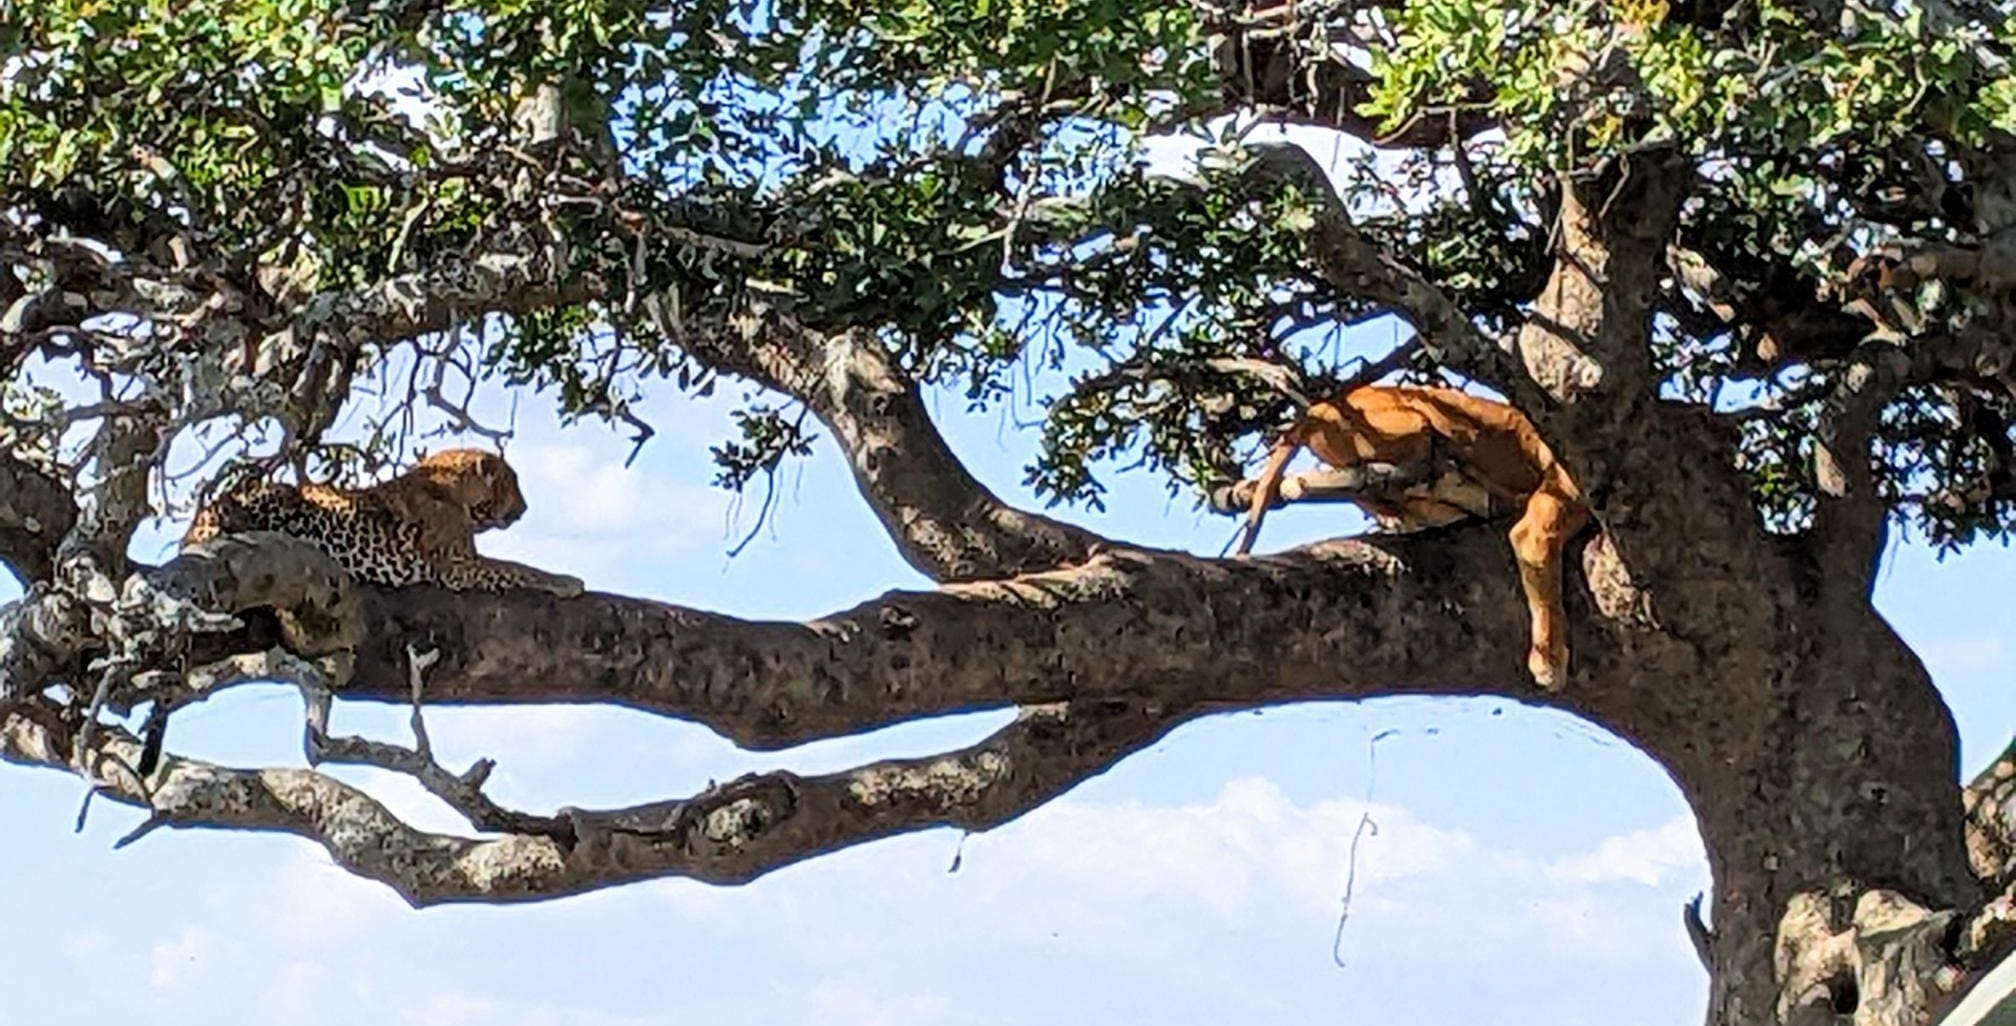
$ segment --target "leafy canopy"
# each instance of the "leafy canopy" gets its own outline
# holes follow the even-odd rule
[[[1665,396],[1732,412],[1765,523],[1796,530],[1811,512],[1814,434],[1827,399],[1874,344],[1918,357],[2003,328],[2016,275],[1996,264],[2016,214],[2006,163],[2016,129],[2015,22],[1971,5],[1767,2],[1728,6],[1637,0],[1434,0],[1241,8],[1166,0],[713,0],[664,5],[594,0],[34,0],[0,8],[0,233],[9,302],[60,292],[76,329],[0,346],[11,367],[0,442],[59,461],[76,414],[14,373],[32,353],[75,362],[116,396],[153,384],[187,398],[185,357],[233,342],[190,310],[228,285],[242,319],[269,327],[308,317],[335,296],[518,253],[538,253],[552,287],[528,301],[449,318],[478,330],[430,340],[374,336],[341,353],[339,382],[405,355],[549,393],[569,415],[626,420],[646,388],[711,389],[723,370],[788,387],[719,333],[783,310],[797,331],[870,333],[921,383],[958,387],[977,409],[1019,397],[1043,402],[1043,449],[1029,480],[1051,499],[1095,504],[1114,466],[1144,467],[1181,491],[1232,475],[1289,409],[1265,384],[1205,364],[1229,355],[1287,364],[1312,381],[1351,373],[1343,328],[1384,312],[1312,268],[1306,238],[1326,197],[1290,185],[1256,190],[1237,153],[1241,135],[1268,121],[1331,130],[1337,184],[1363,236],[1440,289],[1488,333],[1511,332],[1545,278],[1560,187],[1651,150],[1680,151],[1698,165],[1653,339]],[[1896,512],[1947,544],[2016,526],[2011,368],[1977,345],[1974,358],[1919,367],[1883,413],[1873,454]],[[806,448],[806,420],[794,404],[756,395],[716,457],[733,488]],[[294,418],[279,444],[326,456],[316,414],[284,403],[173,401],[178,428],[250,430]],[[1966,273],[1913,273],[1872,294],[1868,267],[1924,253],[1976,255]],[[86,284],[55,239],[89,239],[115,271]],[[405,440],[391,416],[361,432],[367,450]],[[1220,154],[1200,166],[1168,155],[1187,146]]]

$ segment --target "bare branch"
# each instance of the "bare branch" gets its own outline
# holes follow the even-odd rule
[[[1085,559],[1104,540],[1092,532],[1016,508],[998,498],[968,471],[933,424],[917,385],[904,374],[889,351],[868,332],[823,332],[801,324],[785,309],[758,303],[747,316],[711,332],[688,334],[688,350],[717,368],[742,375],[802,400],[843,445],[858,486],[909,563],[939,581],[969,581],[1048,569]]]
[[[416,740],[412,749],[356,737],[330,737],[324,732],[326,718],[316,714],[312,703],[323,700],[321,693],[312,694],[306,744],[310,763],[332,762],[371,766],[410,776],[426,790],[465,817],[474,829],[485,832],[526,833],[562,838],[572,838],[571,820],[558,817],[540,817],[507,809],[494,802],[481,790],[496,762],[488,758],[480,759],[460,775],[449,771],[434,758],[423,715],[424,672],[439,656],[431,651],[423,655],[410,646],[407,651],[412,710],[410,723]],[[320,681],[303,681],[304,689],[320,689]]]
[[[496,252],[465,261],[446,261],[435,269],[392,278],[362,289],[319,294],[304,303],[298,326],[310,332],[330,332],[354,345],[407,339],[472,321],[490,313],[521,313],[595,298],[606,292],[606,283],[594,274],[564,276],[548,265],[545,254]]]
[[[1415,328],[1425,351],[1438,363],[1504,390],[1518,381],[1515,368],[1497,342],[1483,333],[1460,307],[1427,278],[1365,239],[1356,227],[1343,200],[1309,152],[1292,143],[1247,144],[1257,155],[1246,171],[1250,190],[1261,191],[1292,184],[1317,202],[1315,221],[1306,238],[1311,261],[1324,279],[1341,292],[1385,305]]]
[[[407,826],[365,793],[312,770],[229,768],[168,756],[147,781],[124,773],[99,774],[98,767],[133,765],[140,739],[109,727],[93,749],[77,753],[59,720],[34,707],[0,713],[0,759],[82,774],[113,800],[149,810],[138,834],[162,826],[280,831],[317,841],[345,869],[389,885],[415,906],[458,901],[522,901],[557,897],[643,879],[680,875],[720,883],[742,882],[813,855],[895,834],[939,826],[984,830],[1011,820],[1157,739],[1190,713],[1181,709],[1130,711],[1088,702],[1028,709],[1016,721],[974,746],[939,756],[879,762],[838,773],[805,778],[782,772],[746,777],[684,800],[607,811],[561,810],[569,836],[513,834],[485,841],[428,833]]]

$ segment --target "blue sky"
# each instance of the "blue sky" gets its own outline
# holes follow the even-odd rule
[[[81,836],[69,831],[83,788],[77,779],[7,766],[0,815],[15,842],[0,850],[10,929],[0,930],[1,1026],[107,1017],[171,1026],[184,1023],[867,1024],[1336,1022],[1690,1025],[1701,1020],[1705,978],[1680,930],[1680,905],[1706,883],[1697,837],[1676,790],[1652,762],[1594,726],[1508,701],[1393,700],[1274,709],[1197,722],[1017,823],[964,841],[948,830],[893,839],[791,867],[739,889],[668,880],[533,907],[409,910],[384,888],[346,876],[316,847],[293,838],[164,830],[119,853],[109,847],[139,815],[101,802]],[[774,527],[732,561],[724,553],[748,527],[707,482],[707,445],[727,436],[733,388],[708,401],[651,404],[660,434],[626,472],[627,441],[594,425],[560,430],[534,401],[522,403],[512,456],[532,506],[518,527],[484,539],[486,551],[585,576],[593,587],[750,616],[808,618],[922,580],[896,557],[829,443],[784,479]],[[808,771],[967,743],[1001,722],[1001,713],[937,721],[775,753],[744,755],[702,728],[609,709],[435,710],[428,723],[450,764],[493,755],[497,798],[537,810],[682,795],[749,769],[782,765]],[[2016,713],[2005,602],[2016,558],[1992,545],[1937,564],[1924,547],[1895,546],[1879,585],[1881,605],[1928,663],[1960,720],[1969,772],[1997,752]],[[246,688],[176,717],[173,748],[235,765],[298,764],[299,703],[289,689]],[[1233,524],[1170,502],[1153,479],[1117,476],[1106,515],[1064,514],[1121,538],[1215,554]],[[1031,439],[944,396],[940,416],[958,452],[1001,495],[1028,502],[1018,483]],[[1367,783],[1368,739],[1392,729],[1379,746],[1374,836],[1364,838],[1343,969],[1329,957],[1347,853]],[[1357,529],[1355,516],[1320,506],[1274,514],[1262,546],[1281,547]],[[374,772],[347,773],[425,827],[460,826],[406,782]],[[404,741],[401,710],[342,706],[336,727]],[[139,539],[136,555],[163,559],[174,524]]]

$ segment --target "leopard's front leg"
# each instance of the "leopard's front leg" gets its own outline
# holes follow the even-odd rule
[[[520,588],[548,592],[564,598],[576,597],[584,592],[584,583],[580,578],[548,572],[525,564],[468,553],[451,555],[439,568],[439,583],[452,589],[465,590],[497,590]]]

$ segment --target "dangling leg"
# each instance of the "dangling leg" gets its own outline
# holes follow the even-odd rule
[[[1544,485],[1528,499],[1524,515],[1511,527],[1510,538],[1530,612],[1531,628],[1528,667],[1536,683],[1544,690],[1556,690],[1563,684],[1569,659],[1563,604],[1563,549],[1566,543],[1588,520],[1587,510]]]
[[[1234,555],[1241,556],[1248,554],[1255,541],[1266,511],[1276,499],[1287,464],[1302,444],[1296,431],[1292,429],[1275,446],[1271,452],[1255,488],[1248,516]]]

